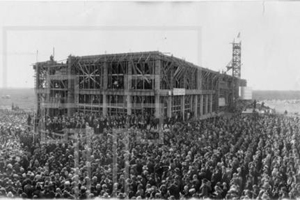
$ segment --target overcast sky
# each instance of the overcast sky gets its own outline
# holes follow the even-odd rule
[[[242,78],[247,79],[248,85],[254,89],[267,90],[300,90],[300,2],[256,2],[196,2],[178,3],[163,2],[159,3],[93,2],[23,2],[19,3],[0,2],[0,25],[2,29],[0,36],[2,48],[0,57],[1,61],[0,79],[3,77],[3,66],[7,65],[7,86],[12,87],[34,87],[32,64],[37,61],[48,60],[55,46],[55,60],[61,60],[66,59],[68,55],[83,55],[126,52],[157,51],[169,53],[203,67],[218,71],[225,70],[232,54],[231,43],[240,31],[242,42]],[[4,86],[1,80],[0,87]]]

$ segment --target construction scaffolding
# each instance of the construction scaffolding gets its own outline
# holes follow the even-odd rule
[[[35,75],[35,82],[37,102],[37,116],[41,116],[43,109],[43,115],[49,116],[58,115],[71,115],[75,112],[96,113],[103,116],[112,115],[124,115],[141,114],[144,112],[154,114],[157,119],[163,116],[170,117],[178,113],[184,118],[192,116],[196,118],[206,115],[210,115],[219,111],[219,99],[224,98],[226,104],[222,108],[232,105],[234,97],[232,87],[234,86],[238,95],[238,85],[240,78],[220,73],[204,68],[195,65],[178,58],[155,51],[153,52],[143,52],[133,53],[111,54],[88,56],[69,56],[66,63],[59,63],[51,59],[45,62],[39,62],[34,65]]]

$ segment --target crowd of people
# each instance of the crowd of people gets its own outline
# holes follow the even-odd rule
[[[72,116],[67,116],[63,115],[54,117],[46,116],[46,129],[53,131],[59,131],[65,128],[85,128],[87,122],[92,128],[93,126],[95,134],[103,133],[104,129],[110,129],[114,127],[117,128],[133,127],[137,127],[140,129],[146,129],[148,126],[148,129],[157,128],[159,122],[159,118],[155,118],[153,114],[152,115],[145,112],[145,114],[123,115],[110,115],[104,116],[94,113],[90,114],[90,113],[87,114],[75,112]]]
[[[119,115],[110,115],[104,116],[97,113],[84,113],[76,112],[70,116],[63,115],[57,116],[45,116],[45,129],[51,132],[62,132],[63,129],[78,128],[86,128],[86,124],[87,125],[93,128],[95,134],[99,134],[104,132],[113,128],[136,128],[140,130],[147,131],[151,131],[159,129],[160,123],[163,128],[168,128],[178,122],[182,122],[183,120],[180,113],[174,114],[171,118],[165,117],[161,120],[153,115],[155,114],[144,111],[136,114],[128,115],[121,114]],[[191,113],[187,113],[185,117],[188,120],[192,118]],[[29,114],[27,121],[30,126],[32,119]]]
[[[299,119],[276,115],[264,115],[260,116],[233,114],[202,120],[179,121],[171,124],[171,128],[166,130],[160,135],[162,143],[140,142],[136,134],[141,127],[131,126],[119,127],[123,131],[115,131],[114,125],[98,134],[90,135],[81,134],[79,138],[69,140],[63,143],[41,143],[37,134],[32,133],[32,129],[24,128],[27,118],[23,116],[0,112],[1,139],[0,152],[0,196],[10,198],[44,198],[91,199],[95,198],[146,199],[181,199],[198,198],[221,199],[295,199],[300,196],[300,173],[299,144],[300,140],[299,131],[300,126]],[[78,114],[78,118],[59,119],[72,122],[73,119],[84,124],[89,120],[88,115]],[[52,123],[52,131],[56,128]],[[17,122],[24,121],[24,123],[13,123]]]

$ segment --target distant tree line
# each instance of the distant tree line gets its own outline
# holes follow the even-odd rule
[[[254,90],[252,96],[253,94],[253,99],[262,100],[285,100],[300,99],[300,91],[273,91],[259,90]]]

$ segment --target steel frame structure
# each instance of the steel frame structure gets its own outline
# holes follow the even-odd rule
[[[39,62],[34,65],[35,75],[35,83],[37,102],[35,106],[39,117],[44,110],[45,115],[66,114],[71,115],[74,111],[95,112],[104,116],[108,115],[123,114],[130,115],[134,113],[151,112],[157,117],[166,116],[170,117],[179,111],[184,117],[186,112],[191,112],[196,117],[210,114],[214,112],[218,112],[219,106],[219,97],[221,96],[225,98],[229,106],[233,101],[232,87],[234,83],[239,82],[239,78],[223,74],[198,66],[175,57],[166,55],[156,51],[146,52],[96,55],[90,56],[69,56],[66,63],[59,63],[53,60],[43,62]],[[238,91],[238,87],[234,89]]]

